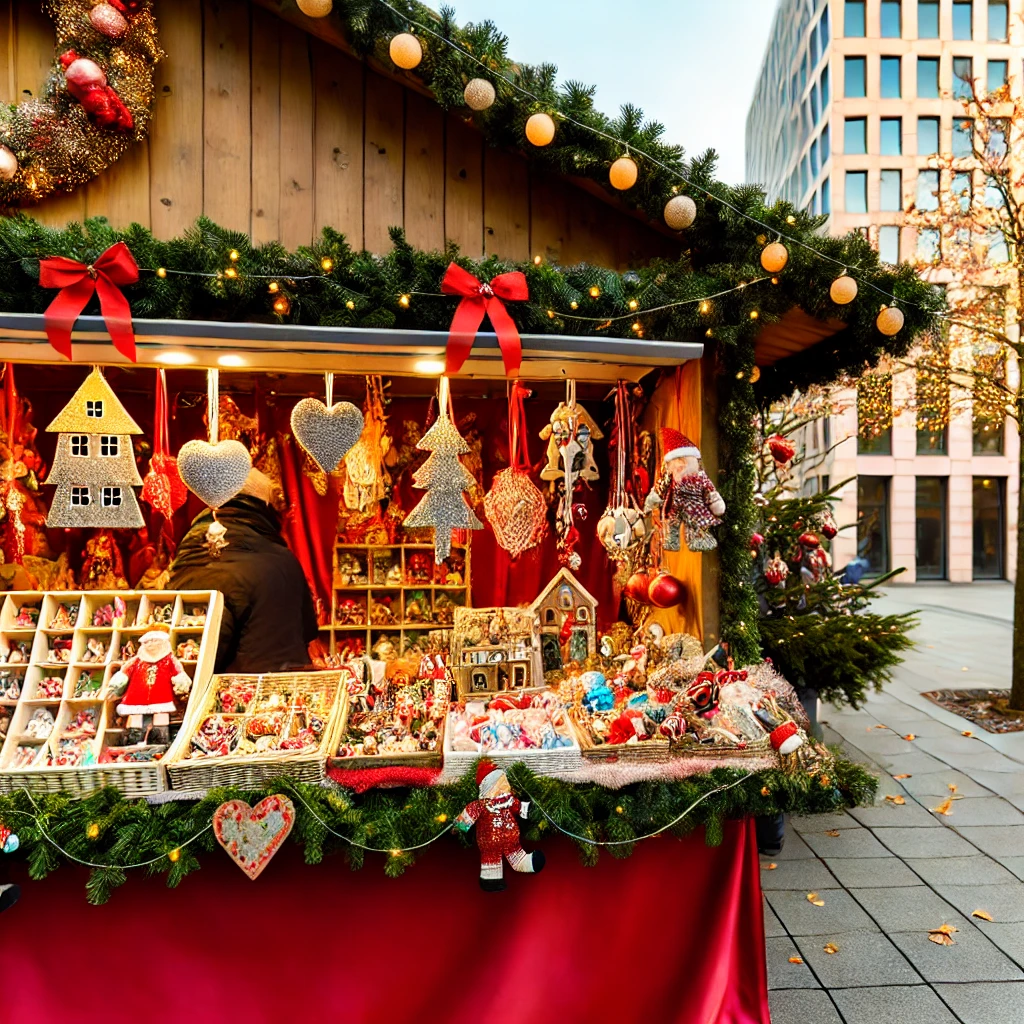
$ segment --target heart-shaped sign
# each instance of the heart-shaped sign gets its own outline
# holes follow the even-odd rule
[[[252,467],[250,455],[245,446],[237,440],[223,440],[214,445],[202,440],[192,440],[183,445],[177,456],[177,466],[180,477],[187,487],[211,508],[218,508],[240,492]]]
[[[307,398],[298,402],[293,409],[291,417],[292,430],[298,442],[324,472],[330,473],[335,471],[344,457],[358,441],[363,431],[364,420],[359,408],[348,402],[338,402],[330,409],[322,402],[313,398]]]
[[[295,821],[294,803],[286,796],[277,794],[265,798],[254,807],[241,800],[234,800],[223,803],[214,812],[212,821],[215,837],[228,854],[250,879],[255,880],[264,869],[290,833]]]

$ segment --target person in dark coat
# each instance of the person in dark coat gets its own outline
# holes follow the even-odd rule
[[[308,644],[319,636],[317,617],[305,574],[282,536],[280,518],[270,503],[273,493],[272,481],[257,470],[252,470],[241,493],[214,513],[208,508],[195,519],[180,545],[171,567],[169,587],[175,590],[218,590],[225,596],[215,667],[217,673],[258,673],[299,669],[309,665]]]

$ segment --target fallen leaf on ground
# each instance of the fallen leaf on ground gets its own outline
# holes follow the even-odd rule
[[[902,773],[892,776],[896,780],[900,780],[912,777],[911,773]]]
[[[778,863],[772,862],[761,866],[766,870],[774,870],[778,868]]]
[[[955,926],[945,923],[938,928],[930,930],[928,936],[929,940],[937,944],[948,946],[954,945],[955,941],[951,935],[959,930]]]
[[[816,906],[824,906],[825,904],[824,900],[821,900],[817,892],[809,892],[806,897],[807,901]]]
[[[886,725],[882,724],[877,724],[871,728],[876,729],[885,729],[889,728]]]
[[[957,793],[957,784],[953,783],[948,783],[948,790],[952,793]]]
[[[831,955],[839,952],[839,947],[834,944],[830,942],[826,944],[823,948],[826,953]]]
[[[960,735],[967,737],[972,737],[974,733],[970,730],[963,730]]]
[[[990,913],[984,910],[977,909],[973,911],[971,916],[990,922],[994,921],[994,919]]]
[[[886,795],[885,800],[897,805],[903,805],[906,803],[905,798],[901,795]]]
[[[912,741],[916,739],[916,735],[912,733],[907,733],[902,738],[907,741]]]
[[[830,829],[832,830],[827,830],[825,834],[831,837],[836,838],[840,836],[840,831],[836,829]]]
[[[952,814],[952,798],[948,798],[937,807],[931,809],[934,813],[948,816]]]
[[[789,963],[796,964],[803,964],[804,962],[801,956],[793,956],[789,958]]]

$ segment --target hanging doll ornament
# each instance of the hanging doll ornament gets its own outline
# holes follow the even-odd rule
[[[695,552],[713,550],[718,544],[710,530],[721,524],[726,505],[703,468],[699,449],[677,429],[663,427],[660,432],[663,450],[663,473],[646,499],[645,508],[647,512],[660,507],[664,549],[678,552],[681,548],[681,530],[685,527],[685,539],[688,549]]]
[[[334,374],[328,371],[325,375],[326,395],[326,405],[315,398],[303,398],[294,407],[291,416],[291,426],[297,442],[326,474],[335,472],[344,458],[360,439],[364,426],[364,418],[359,409],[350,402],[333,403]]]
[[[787,564],[781,557],[780,553],[776,551],[773,557],[768,560],[765,566],[763,574],[766,581],[773,588],[782,585],[789,576],[789,569]]]
[[[384,458],[390,446],[390,439],[385,432],[384,398],[381,377],[376,375],[366,377],[366,399],[364,407],[363,429],[357,442],[344,457],[345,479],[343,490],[344,503],[349,510],[365,512],[382,500],[386,493]]]
[[[176,458],[169,453],[169,419],[166,371],[161,368],[157,370],[153,451],[148,472],[143,480],[141,498],[166,519],[171,519],[187,500],[187,490],[178,471]]]
[[[513,793],[505,772],[496,767],[493,762],[485,759],[478,763],[476,774],[479,798],[468,805],[453,824],[459,831],[466,832],[475,825],[477,842],[481,857],[480,886],[485,892],[503,891],[507,886],[503,876],[503,857],[514,871],[522,873],[539,873],[545,865],[545,857],[541,850],[525,853],[522,847],[517,817],[526,820],[530,803],[518,799]]]
[[[413,475],[413,486],[427,492],[405,520],[405,528],[433,527],[435,532],[435,560],[440,563],[450,555],[453,529],[483,529],[482,525],[462,494],[475,485],[475,479],[458,458],[471,450],[454,425],[447,377],[441,377],[438,396],[438,418],[417,444],[417,448],[430,452],[429,457]]]
[[[512,385],[508,411],[509,429],[509,467],[496,474],[490,490],[484,497],[484,509],[499,546],[510,554],[513,559],[541,542],[547,531],[546,504],[543,494],[530,478],[529,473],[531,465],[527,448],[527,427],[524,401],[531,393],[516,380]]]
[[[838,526],[834,516],[833,510],[830,506],[826,506],[819,514],[817,518],[819,529],[825,538],[831,540],[838,534]]]

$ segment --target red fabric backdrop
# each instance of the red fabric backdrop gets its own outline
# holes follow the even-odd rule
[[[104,907],[91,907],[84,900],[85,871],[66,868],[42,883],[24,883],[22,901],[0,919],[4,957],[0,1020],[53,1024],[111,1024],[144,1018],[148,1023],[343,1024],[535,1024],[556,1020],[564,1024],[769,1024],[761,897],[753,821],[727,823],[723,846],[708,850],[700,833],[682,841],[666,837],[641,843],[632,857],[621,862],[605,855],[594,869],[581,868],[571,843],[553,840],[544,845],[549,863],[541,876],[511,876],[505,894],[484,894],[477,889],[477,851],[443,840],[398,880],[383,877],[378,856],[356,875],[337,857],[307,868],[296,846],[285,847],[257,881],[252,883],[224,857],[216,858],[173,893],[137,873]]]

